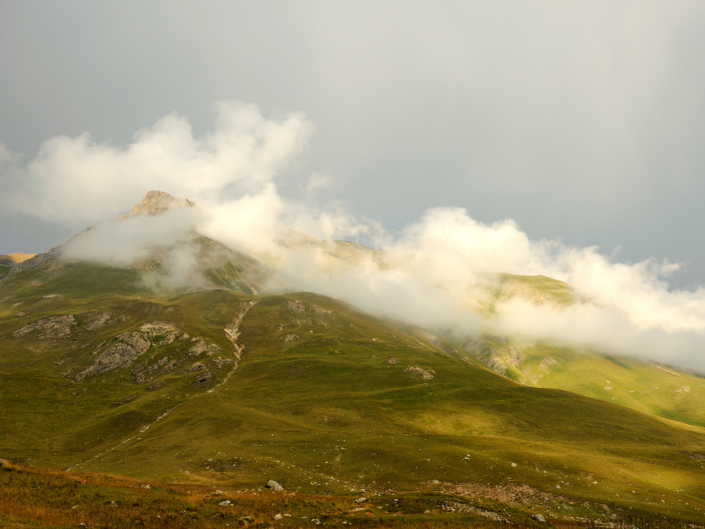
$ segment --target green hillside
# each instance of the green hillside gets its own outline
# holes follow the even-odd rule
[[[450,342],[374,318],[336,300],[308,293],[262,296],[246,293],[235,280],[193,291],[152,292],[142,280],[147,271],[50,260],[37,267],[0,281],[0,456],[27,465],[116,474],[166,483],[190,483],[243,489],[261,487],[269,478],[300,492],[346,494],[364,489],[368,495],[417,491],[465,495],[555,517],[603,519],[633,509],[704,522],[705,430],[662,420],[619,405],[565,391],[524,386],[490,371]],[[228,261],[239,275],[247,271],[245,265]]]

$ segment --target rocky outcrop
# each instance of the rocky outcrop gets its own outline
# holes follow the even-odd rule
[[[134,331],[124,333],[118,336],[115,342],[99,355],[89,367],[75,376],[74,379],[78,383],[88,376],[102,374],[132,364],[136,359],[147,351],[151,343],[138,332]]]
[[[68,337],[72,328],[76,323],[74,315],[70,314],[68,315],[60,316],[42,319],[25,325],[19,329],[13,332],[13,336],[18,337],[22,337],[29,334],[34,334],[38,338],[43,340]]]

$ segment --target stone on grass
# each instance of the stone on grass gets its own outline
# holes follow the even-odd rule
[[[266,487],[271,489],[275,491],[282,491],[286,490],[277,482],[272,480],[269,480],[266,485]]]

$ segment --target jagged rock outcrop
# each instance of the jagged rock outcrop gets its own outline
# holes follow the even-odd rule
[[[88,376],[101,374],[132,364],[136,359],[147,351],[150,346],[150,342],[146,339],[139,332],[133,331],[121,334],[117,337],[117,341],[108,347],[104,352],[99,355],[89,367],[75,376],[74,380],[79,383]]]

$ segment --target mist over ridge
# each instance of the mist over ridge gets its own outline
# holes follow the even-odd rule
[[[135,134],[134,141],[125,147],[93,143],[87,133],[76,138],[58,137],[45,142],[36,158],[25,163],[8,154],[4,171],[13,175],[13,185],[3,201],[5,207],[70,227],[98,221],[98,225],[66,249],[67,257],[101,261],[123,266],[143,257],[154,247],[173,245],[193,231],[261,260],[276,269],[268,288],[308,290],[343,299],[374,313],[400,318],[423,326],[446,327],[467,334],[487,332],[528,340],[551,340],[558,344],[597,348],[606,352],[631,355],[701,370],[705,368],[705,290],[672,290],[667,279],[680,265],[652,260],[621,264],[594,247],[576,248],[554,240],[531,240],[511,218],[488,224],[476,221],[464,208],[432,207],[417,220],[397,232],[355,214],[338,203],[319,203],[314,192],[328,181],[319,174],[311,175],[309,195],[298,201],[282,198],[277,180],[305,149],[313,126],[302,113],[289,114],[277,120],[264,117],[254,105],[223,101],[212,132],[195,138],[186,118],[172,114]],[[519,296],[497,300],[492,311],[484,311],[500,273],[547,276],[567,283],[574,289],[576,301],[569,305],[533,302]],[[353,240],[384,252],[385,266],[364,253],[355,260],[332,260],[321,245],[285,245],[290,229],[324,240]],[[148,189],[158,189],[193,201],[196,207],[171,209],[162,215],[120,218]],[[173,266],[176,283],[186,281],[195,258],[184,244]]]

